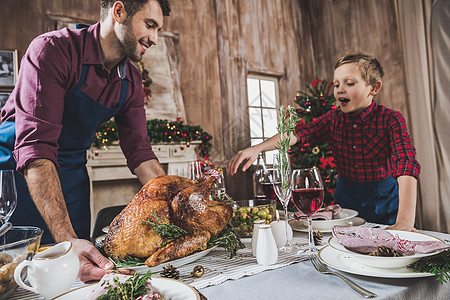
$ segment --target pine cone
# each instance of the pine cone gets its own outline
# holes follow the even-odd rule
[[[374,256],[391,257],[397,257],[402,256],[401,254],[391,247],[388,247],[383,245],[378,247],[377,248],[377,249],[369,254],[369,256]]]
[[[321,245],[321,244],[323,237],[322,233],[318,230],[319,231],[313,231],[313,235],[314,245],[316,246]]]
[[[163,267],[163,269],[160,274],[161,277],[176,279],[179,279],[180,275],[180,273],[174,266],[169,264],[165,267]]]

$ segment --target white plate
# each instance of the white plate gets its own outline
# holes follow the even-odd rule
[[[388,257],[370,256],[366,254],[357,253],[346,248],[338,242],[335,237],[331,237],[328,241],[328,244],[334,249],[338,251],[342,252],[346,254],[356,261],[360,263],[371,267],[378,268],[392,269],[397,268],[401,268],[413,263],[423,257],[434,255],[439,253],[442,251],[438,251],[430,253],[416,253],[411,255],[407,255],[399,257]],[[412,241],[438,241],[443,242],[443,241],[433,236],[421,233],[414,232],[410,232],[394,230],[386,230],[394,235],[397,235],[400,239],[404,239]]]
[[[158,265],[150,268],[145,265],[133,267],[127,267],[125,266],[124,268],[135,270],[135,271],[140,273],[144,273],[151,269],[152,273],[156,273],[162,271],[163,267],[169,265],[169,264],[177,268],[184,265],[195,261],[205,256],[212,250],[216,248],[218,246],[214,246],[212,247],[207,249],[203,251],[197,252],[193,254],[174,260],[165,262]]]
[[[360,226],[366,223],[366,220],[362,218],[358,217],[356,217],[349,219],[339,220],[339,222],[333,222],[335,223],[331,226],[324,229],[318,229],[315,223],[312,224],[313,230],[319,230],[324,233],[331,232],[332,227],[335,226]],[[301,221],[292,220],[288,222],[291,226],[293,230],[303,232],[307,232],[308,230],[307,224],[305,224]]]
[[[374,268],[363,264],[361,264],[354,260],[348,254],[336,250],[327,245],[319,251],[319,257],[325,264],[338,270],[354,274],[373,277],[390,278],[410,278],[423,277],[434,276],[434,274],[429,273],[413,272],[413,269],[404,267],[403,268],[387,269]]]
[[[190,286],[180,281],[172,279],[152,277],[151,282],[152,286],[158,291],[165,300],[199,300],[200,297],[196,290]],[[53,299],[62,300],[73,300],[86,299],[93,289],[95,288],[96,284],[91,284],[68,292],[59,296]]]

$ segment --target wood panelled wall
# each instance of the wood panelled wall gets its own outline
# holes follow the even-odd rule
[[[374,54],[378,58],[384,69],[385,74],[381,91],[376,100],[379,103],[400,111],[408,118],[406,102],[407,101],[405,77],[402,56],[402,52],[398,34],[395,0],[318,0],[312,1],[298,0],[301,12],[301,17],[298,21],[299,33],[299,58],[301,67],[300,78],[302,82],[308,82],[316,74],[331,79],[335,63],[339,57],[349,53],[364,51]]]
[[[249,133],[246,88],[246,77],[249,72],[273,75],[279,78],[281,104],[293,104],[296,92],[317,76],[331,80],[335,61],[341,56],[349,52],[366,51],[376,55],[384,67],[385,73],[382,90],[377,100],[381,104],[397,109],[407,116],[405,85],[401,49],[398,38],[395,8],[395,0],[171,0],[172,11],[171,16],[165,19],[163,30],[179,34],[180,81],[188,123],[201,126],[214,137],[211,160],[218,165],[226,166],[228,160],[239,150],[249,145]],[[47,30],[56,16],[85,20],[98,20],[100,0],[1,0],[2,6],[0,22],[0,49],[18,49],[21,57],[32,38]],[[251,197],[251,174],[239,174],[227,179],[229,194],[238,199]]]
[[[99,19],[100,4],[100,0],[0,0],[1,7],[0,16],[0,49],[18,49],[19,55],[19,60],[24,54],[29,44],[33,38],[45,32],[55,28],[57,20],[74,20],[83,21],[91,23]]]

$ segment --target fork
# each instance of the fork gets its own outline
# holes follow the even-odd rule
[[[363,296],[367,298],[372,298],[377,297],[377,295],[363,288],[341,274],[340,273],[331,271],[327,266],[319,260],[318,256],[314,254],[310,254],[309,257],[315,269],[321,273],[326,274],[331,274],[337,276],[342,279],[351,287],[356,291]]]

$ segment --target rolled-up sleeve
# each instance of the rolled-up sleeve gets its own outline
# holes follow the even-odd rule
[[[17,168],[20,172],[31,160],[45,158],[54,162],[57,167],[58,146],[57,142],[62,129],[62,118],[64,106],[64,96],[66,92],[64,84],[68,79],[66,75],[71,67],[68,56],[69,51],[59,42],[46,36],[40,36],[32,41],[21,63],[21,70],[15,90],[15,108],[16,142],[13,154],[17,163]]]
[[[390,144],[392,151],[392,159],[393,177],[398,178],[399,176],[406,175],[418,178],[420,171],[420,163],[415,159],[416,151],[413,145],[407,130],[405,119],[399,112],[395,112],[389,125],[390,134]]]

